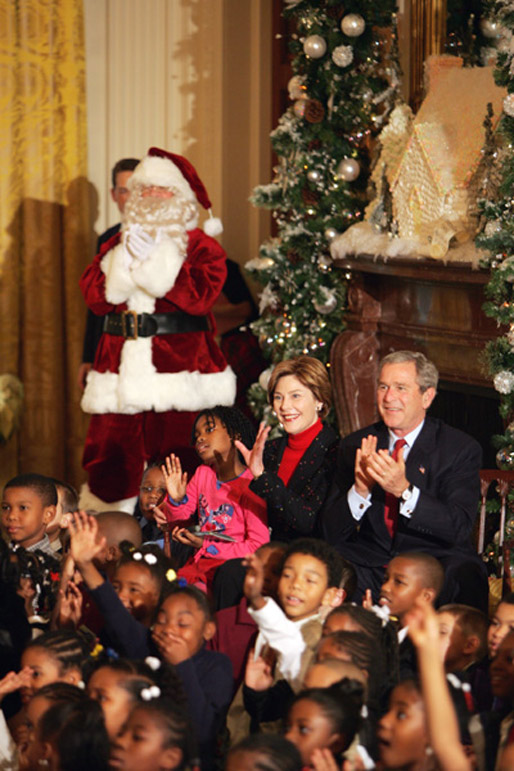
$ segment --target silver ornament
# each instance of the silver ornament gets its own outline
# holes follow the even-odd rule
[[[302,98],[295,101],[293,108],[295,115],[299,118],[303,118],[305,112],[307,100],[306,98]]]
[[[324,254],[319,257],[318,262],[318,267],[321,272],[327,272],[331,270],[332,260],[329,255]]]
[[[266,369],[259,375],[258,382],[261,387],[264,391],[267,391],[268,384],[272,373],[272,368],[270,367]]]
[[[331,241],[338,236],[338,232],[336,229],[332,227],[329,227],[325,229],[324,233],[325,237],[328,241]]]
[[[514,93],[510,93],[504,98],[503,103],[503,109],[505,113],[511,117],[514,117]]]
[[[496,455],[496,462],[499,469],[504,470],[510,470],[514,469],[514,449],[511,445],[507,445],[499,450]]]
[[[494,388],[500,393],[505,395],[511,393],[514,387],[514,375],[511,371],[503,370],[495,375],[493,380]]]
[[[305,98],[305,94],[306,88],[303,77],[299,75],[295,75],[288,81],[288,88],[289,98],[292,100],[300,99],[301,98]]]
[[[354,57],[353,50],[352,46],[341,45],[336,47],[332,52],[331,57],[336,66],[341,67],[345,67],[349,66],[352,62]]]
[[[325,39],[319,35],[311,35],[306,38],[303,44],[304,53],[311,58],[316,59],[323,57],[327,49],[327,45]]]
[[[361,96],[363,102],[368,103],[372,100],[373,96],[373,91],[369,88],[367,88],[362,91]]]
[[[314,183],[318,182],[321,178],[321,176],[322,176],[320,171],[316,169],[312,169],[307,172],[307,177],[309,181]]]
[[[487,38],[491,39],[498,38],[501,33],[501,25],[497,22],[487,18],[483,18],[480,22],[480,28],[483,35]]]
[[[341,22],[341,29],[346,36],[353,37],[358,37],[365,31],[365,21],[361,15],[352,13],[344,16]]]
[[[330,313],[336,309],[337,305],[337,298],[334,292],[326,287],[321,287],[320,291],[323,297],[322,301],[314,301],[313,304],[315,310],[324,315]]]
[[[336,171],[337,177],[342,179],[347,182],[351,182],[357,179],[360,173],[360,166],[357,159],[345,157],[338,165]]]

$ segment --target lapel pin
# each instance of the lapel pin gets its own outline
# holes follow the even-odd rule
[[[424,466],[420,466],[419,468],[419,472],[422,474],[425,474],[425,468]]]

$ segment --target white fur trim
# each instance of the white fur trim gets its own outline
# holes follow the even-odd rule
[[[150,258],[142,262],[135,261],[131,267],[131,272],[134,282],[154,298],[163,297],[173,286],[186,256],[180,253],[176,243],[169,239],[158,242],[152,252]]]
[[[101,499],[92,492],[87,482],[81,486],[79,500],[79,508],[82,510],[93,510],[98,512],[109,511],[123,511],[132,515],[137,501],[137,496],[109,503]]]
[[[230,406],[235,402],[236,386],[236,376],[230,367],[219,373],[206,373],[183,371],[175,373],[158,373],[152,363],[148,361],[148,352],[141,343],[150,343],[151,337],[134,341],[126,341],[123,348],[119,374],[110,372],[100,373],[93,370],[88,374],[87,384],[81,403],[84,412],[96,414],[114,413],[133,414],[149,410],[163,412],[171,410],[186,411],[195,411],[220,405]]]
[[[204,232],[208,235],[212,237],[219,235],[223,232],[223,226],[220,218],[215,217],[211,216],[204,223],[203,228]]]
[[[102,271],[105,275],[105,296],[107,301],[115,305],[126,302],[137,287],[128,269],[127,261],[127,257],[124,246],[120,243],[107,252],[101,261],[100,266]]]
[[[185,178],[177,166],[169,159],[156,156],[146,156],[139,164],[136,168],[129,182],[129,188],[136,183],[148,186],[154,185],[174,189],[178,191],[188,200],[196,201],[197,200],[190,185]]]

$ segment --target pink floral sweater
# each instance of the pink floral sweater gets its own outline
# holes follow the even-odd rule
[[[247,468],[239,477],[226,482],[220,482],[211,466],[200,465],[187,485],[187,493],[183,500],[177,504],[168,497],[162,507],[168,517],[168,521],[174,525],[189,526],[195,522],[194,514],[198,514],[198,521],[201,531],[218,530],[236,539],[236,542],[228,542],[206,537],[194,557],[195,563],[202,557],[224,560],[242,557],[255,551],[269,540],[266,505],[264,501],[248,488],[253,476]]]

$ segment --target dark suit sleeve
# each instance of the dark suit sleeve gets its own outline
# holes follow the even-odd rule
[[[347,497],[348,492],[354,483],[355,452],[360,443],[353,440],[353,435],[342,440],[339,446],[337,460],[337,468],[334,480],[321,513],[321,529],[323,538],[329,543],[336,547],[347,540],[357,529],[358,523],[354,518],[349,507]]]
[[[93,363],[95,358],[96,350],[103,331],[104,316],[98,316],[88,309],[86,323],[83,348],[82,361],[85,363]]]
[[[282,719],[287,713],[288,708],[291,702],[294,697],[294,693],[286,680],[280,680],[264,691],[257,691],[243,684],[243,699],[245,708],[253,720],[258,723],[265,722],[272,722]]]
[[[426,467],[415,462],[410,469],[409,458],[407,464],[407,477],[411,483],[420,488],[419,500],[410,519],[401,516],[402,529],[410,533],[435,539],[449,546],[468,547],[473,526],[477,515],[480,490],[479,473],[482,460],[482,452],[478,443],[461,432],[455,432],[446,439],[442,438],[436,447],[432,457],[427,460]]]
[[[321,517],[323,537],[337,548],[350,539],[359,546],[359,558],[369,565],[383,566],[392,553],[421,549],[436,553],[450,549],[470,550],[470,537],[478,509],[479,491],[479,470],[481,466],[481,448],[473,438],[440,422],[427,419],[426,426],[416,441],[407,459],[406,474],[408,481],[420,489],[418,502],[410,518],[400,514],[394,543],[388,541],[383,521],[385,493],[377,484],[372,491],[372,501],[359,523],[352,516],[347,501],[347,493],[354,481],[354,457],[363,435],[374,431],[363,430],[343,439],[340,446],[336,477]],[[378,431],[379,445],[383,439]]]
[[[122,655],[132,658],[144,658],[150,654],[149,641],[150,632],[145,626],[135,619],[123,605],[110,582],[106,580],[96,589],[89,590],[92,598],[98,607],[104,619],[106,631],[113,643],[113,647]]]
[[[88,309],[86,323],[83,345],[82,363],[93,363],[95,358],[97,347],[103,332],[103,328],[104,316],[98,316]],[[100,235],[97,241],[96,254],[99,254],[104,243],[110,240],[120,229],[120,222]]]

